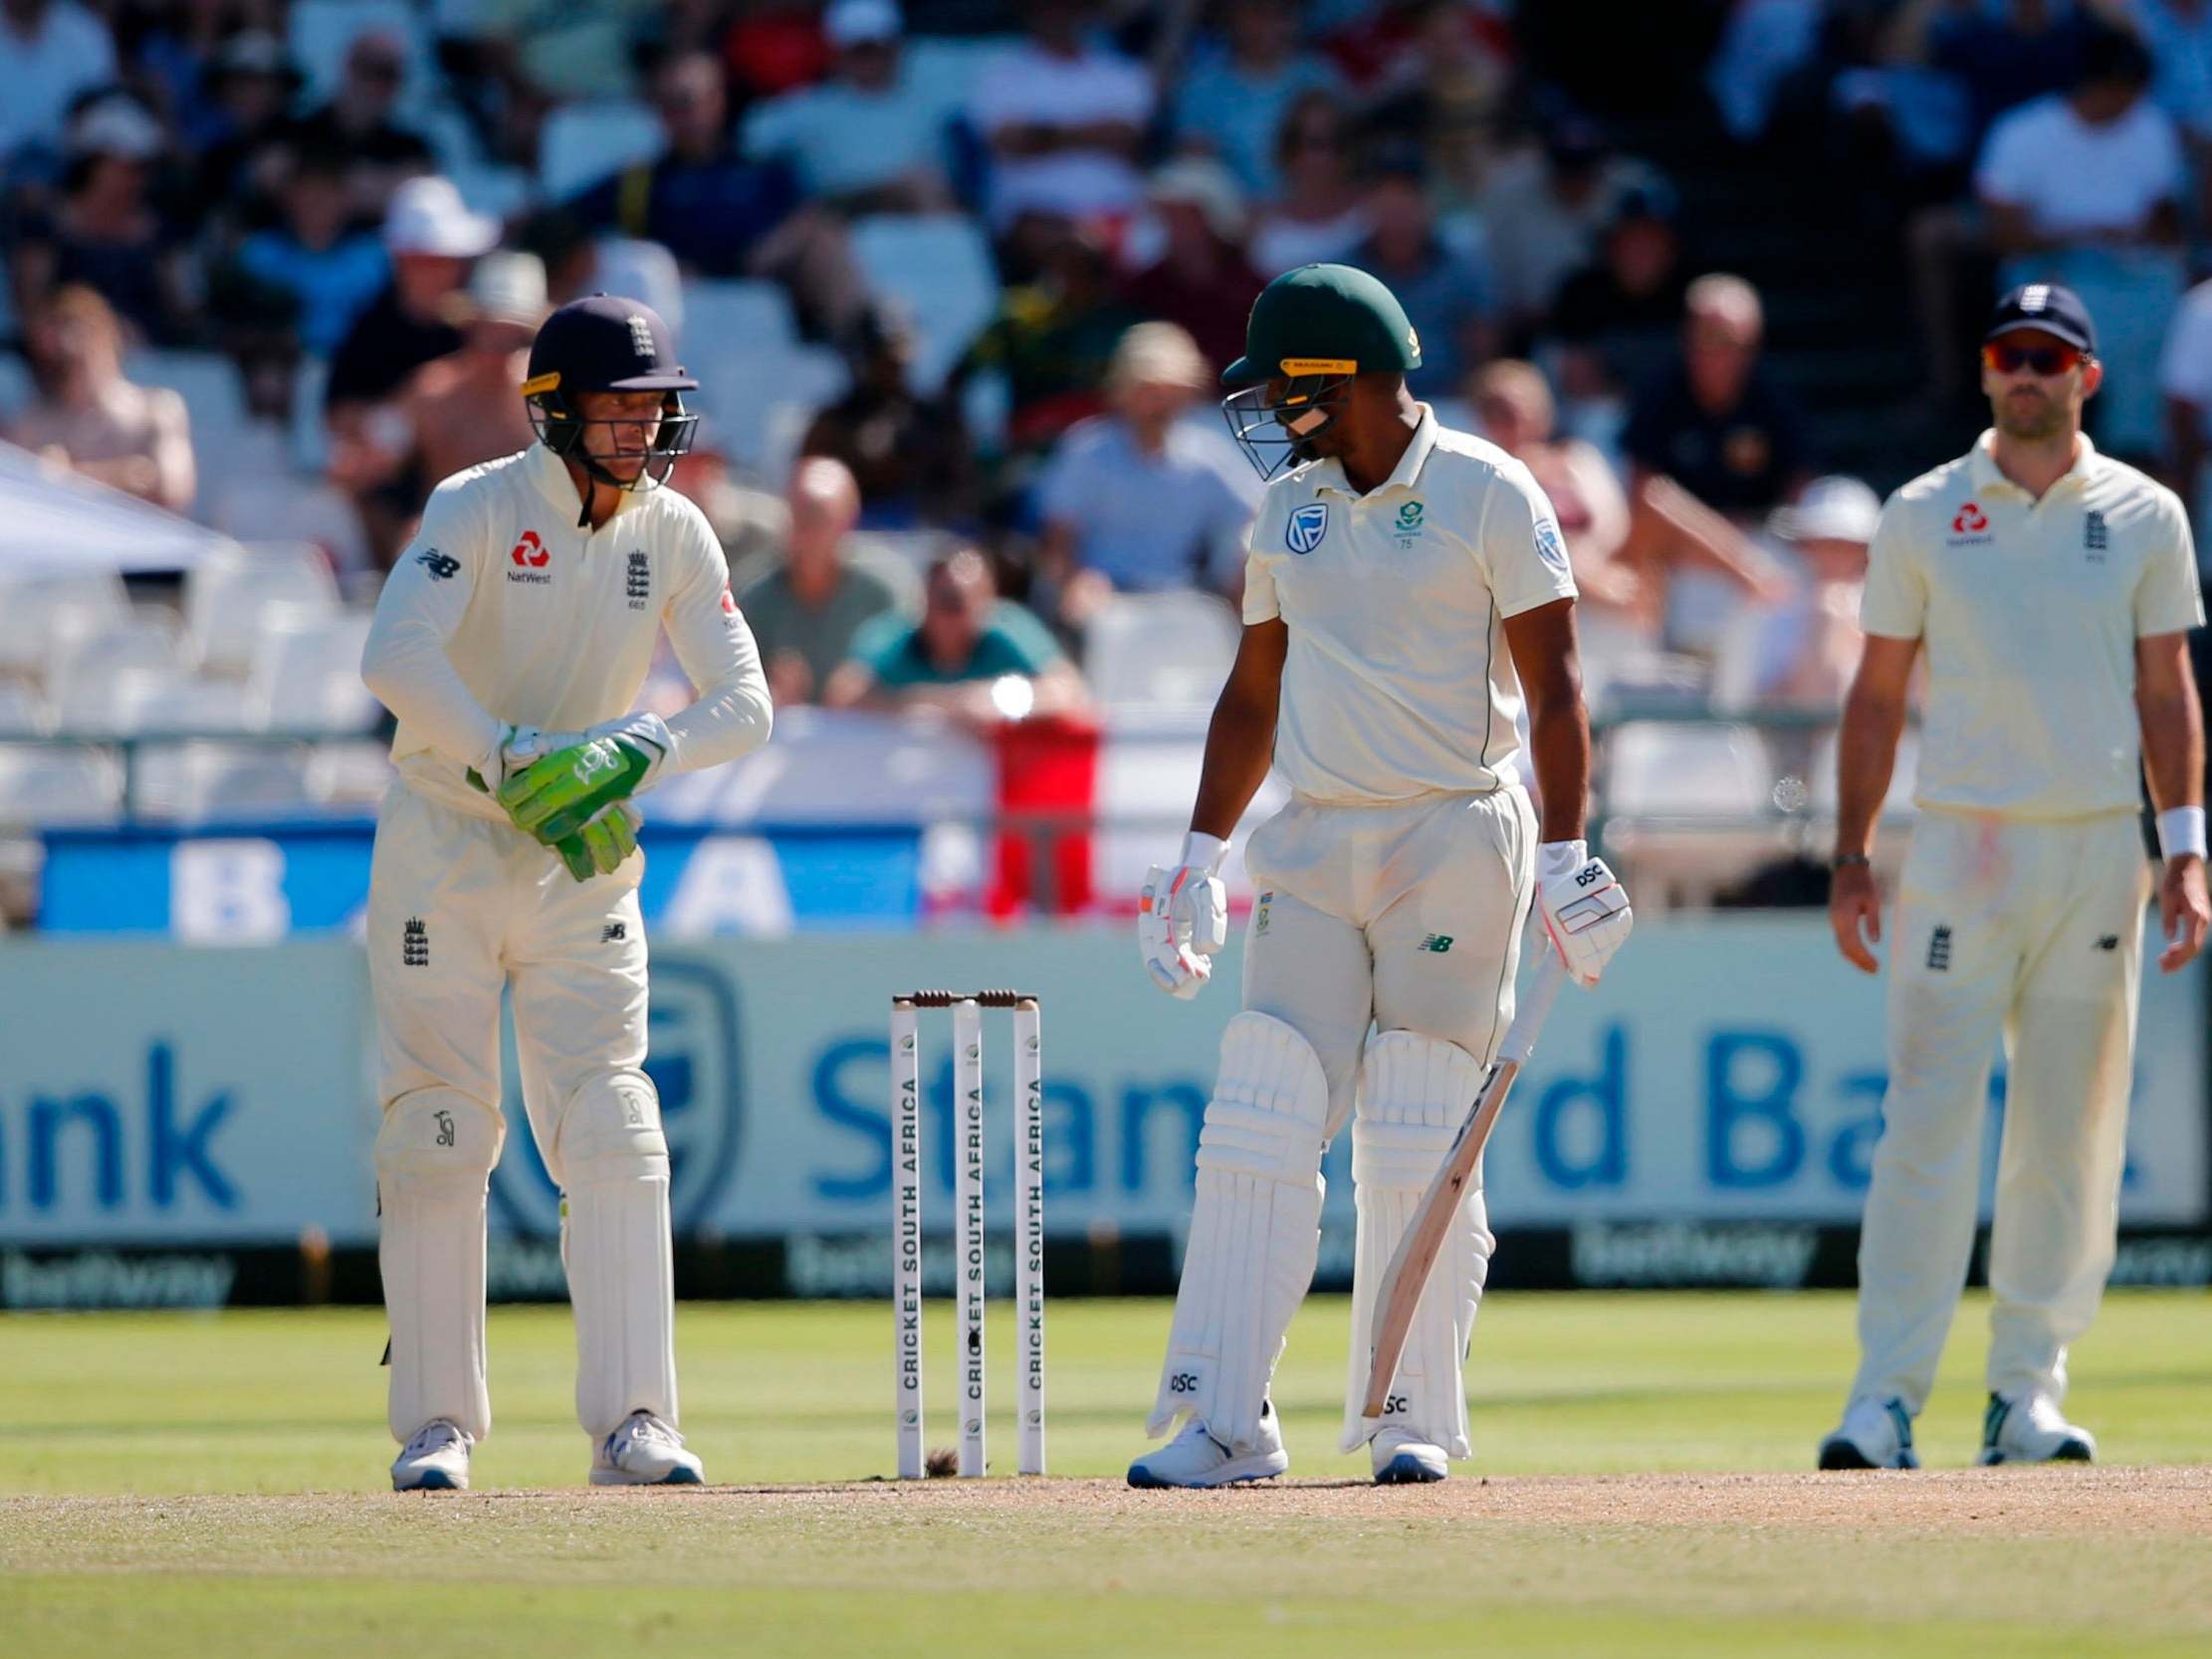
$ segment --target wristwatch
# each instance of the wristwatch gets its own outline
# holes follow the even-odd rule
[[[1871,866],[1871,857],[1864,853],[1836,854],[1831,861],[1831,872],[1841,871],[1846,868]]]

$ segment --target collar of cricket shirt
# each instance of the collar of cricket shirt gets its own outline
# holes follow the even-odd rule
[[[1421,418],[1407,447],[1391,475],[1364,498],[1353,491],[1339,459],[1332,457],[1316,465],[1312,478],[1313,489],[1331,491],[1355,500],[1376,499],[1394,488],[1416,489],[1421,474],[1437,442],[1438,427],[1433,408],[1428,403],[1420,403]]]
[[[1985,429],[1969,453],[1969,474],[1973,490],[1978,494],[1994,489],[2012,492],[2025,498],[2028,492],[1999,471],[1993,457],[1994,429]],[[2074,465],[2052,485],[2045,498],[2059,490],[2086,486],[2102,462],[2088,433],[2083,431],[2079,436],[2079,446]]]
[[[544,443],[534,443],[529,450],[526,464],[539,491],[556,508],[565,513],[568,523],[576,521],[583,503],[565,463]],[[609,524],[641,505],[661,485],[648,485],[643,488],[618,492],[614,513],[608,519]],[[579,526],[588,534],[588,524]]]

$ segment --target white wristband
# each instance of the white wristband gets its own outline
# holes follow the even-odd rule
[[[1586,861],[1589,855],[1586,840],[1577,840],[1543,843],[1539,845],[1536,872],[1539,883],[1548,882],[1556,877],[1570,873]]]
[[[2205,807],[2200,806],[2180,806],[2161,811],[2155,820],[2162,857],[2169,859],[2192,853],[2201,859],[2207,857],[2207,820]]]
[[[1217,875],[1228,849],[1228,843],[1220,838],[1204,832],[1193,830],[1186,835],[1179,860],[1179,864],[1201,868],[1210,876]]]

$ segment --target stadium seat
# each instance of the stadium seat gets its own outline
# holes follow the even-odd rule
[[[248,679],[247,707],[251,723],[259,728],[308,733],[358,733],[375,726],[380,708],[361,681],[359,664],[371,616],[358,609],[332,616],[297,615],[273,617],[257,639]]]
[[[0,674],[39,678],[50,674],[57,647],[103,627],[129,620],[129,604],[121,580],[111,572],[102,571],[0,584]]]
[[[69,744],[0,743],[0,825],[30,828],[111,824],[121,817],[122,777],[119,760],[107,749]]]
[[[783,290],[769,281],[701,280],[683,284],[679,354],[702,360],[729,352],[765,353],[773,347],[796,342],[796,329],[790,303]]]
[[[65,733],[110,734],[126,730],[135,680],[144,676],[169,677],[181,672],[182,646],[174,627],[164,618],[145,616],[126,618],[82,634],[57,639],[48,672],[57,729]]]
[[[303,612],[331,614],[338,605],[337,589],[322,552],[313,546],[264,544],[204,562],[187,573],[184,589],[185,628],[194,659],[203,670],[242,674],[250,665],[255,640],[278,606],[287,622],[301,621]]]
[[[49,728],[49,716],[43,699],[34,688],[21,682],[0,680],[0,737],[40,735]]]
[[[1607,735],[1601,779],[1605,819],[1604,848],[1627,866],[1623,876],[1639,903],[1659,909],[1669,903],[1699,904],[1786,848],[1788,828],[1774,814],[1772,767],[1758,733],[1744,726],[1627,723]]]
[[[864,218],[853,227],[851,248],[870,292],[901,314],[915,331],[915,353],[907,375],[914,391],[933,394],[997,309],[999,289],[990,247],[977,223],[961,215],[887,216]]]
[[[781,483],[816,411],[843,394],[850,376],[841,359],[827,348],[773,341],[760,348],[746,348],[740,336],[730,336],[713,346],[686,347],[686,362],[702,383],[697,399],[703,415],[703,441],[773,485]]]
[[[1084,636],[1083,671],[1096,699],[1108,706],[1211,706],[1225,680],[1236,653],[1240,629],[1234,614],[1219,600],[1202,593],[1116,594],[1090,620]]]
[[[298,815],[317,805],[309,784],[310,755],[303,745],[189,741],[145,744],[139,751],[134,769],[132,810],[136,816],[182,823]]]
[[[191,735],[247,730],[253,726],[246,690],[235,680],[197,676],[182,671],[130,670],[118,674],[111,694],[116,731],[137,735]]]
[[[658,116],[646,103],[627,100],[604,100],[561,104],[547,117],[539,141],[539,187],[547,201],[556,203],[575,195],[618,170],[657,158],[665,147],[665,134]]]
[[[337,815],[372,816],[394,777],[387,744],[380,740],[358,739],[320,742],[314,745],[308,768],[308,787],[313,798],[324,810]]]

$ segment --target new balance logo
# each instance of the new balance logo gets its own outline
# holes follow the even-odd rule
[[[1453,942],[1453,935],[1436,933],[1432,933],[1426,935],[1419,945],[1420,950],[1439,954],[1448,952]]]
[[[2120,942],[2120,936],[2115,933],[2108,933],[2099,937],[2096,941],[2095,948],[2100,951],[2108,952],[2116,950]]]
[[[433,580],[446,580],[457,574],[460,567],[458,560],[434,547],[429,547],[415,561],[424,566]]]
[[[425,967],[429,965],[429,947],[426,925],[418,918],[410,918],[404,923],[402,944],[402,964],[409,967]]]
[[[1939,925],[1932,931],[1926,964],[1930,971],[1947,971],[1950,964],[1952,931],[1948,925]]]
[[[626,924],[622,922],[606,924],[602,931],[601,943],[619,942],[626,939]]]

